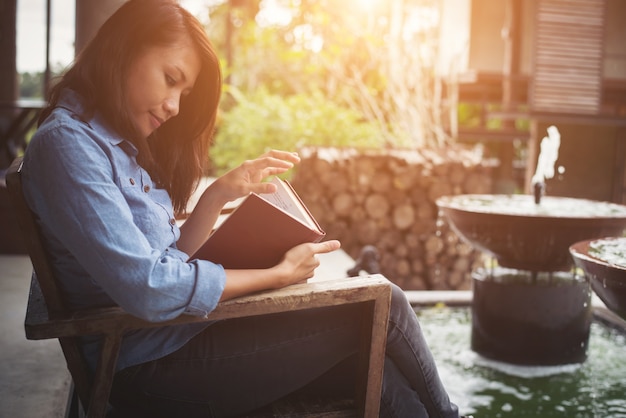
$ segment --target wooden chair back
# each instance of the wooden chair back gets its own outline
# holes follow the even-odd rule
[[[36,222],[35,214],[31,211],[24,198],[22,191],[22,181],[21,176],[22,158],[18,157],[14,161],[7,172],[6,181],[9,194],[14,206],[19,226],[23,233],[25,244],[33,266],[33,273],[27,310],[27,318],[36,318],[37,322],[49,319],[57,319],[61,320],[70,318],[72,314],[66,307],[59,284],[54,276],[50,261],[44,247],[40,230]],[[58,338],[78,396],[84,405],[88,405],[91,394],[92,383],[87,364],[82,355],[78,345],[78,336]],[[28,338],[28,320],[25,324]]]
[[[7,185],[34,269],[25,322],[26,337],[33,340],[57,338],[61,345],[79,402],[71,402],[69,416],[79,416],[82,408],[88,417],[105,417],[108,407],[108,401],[122,338],[125,333],[131,330],[266,314],[346,304],[360,304],[365,319],[361,335],[362,348],[359,352],[359,372],[353,407],[333,414],[313,414],[309,416],[353,416],[374,417],[378,416],[391,292],[390,282],[380,274],[350,278],[312,282],[246,296],[220,303],[207,318],[185,315],[163,323],[148,322],[128,314],[118,307],[100,308],[72,311],[67,308],[46,252],[35,216],[26,203],[22,191],[21,173],[22,159],[17,158],[7,172]],[[103,344],[95,374],[91,374],[78,346],[78,337],[87,335],[103,335]]]
[[[28,252],[36,275],[43,294],[50,316],[61,315],[66,314],[67,310],[59,287],[54,276],[43,245],[39,228],[35,221],[35,216],[28,206],[22,193],[22,184],[20,172],[22,164],[22,158],[16,158],[13,162],[7,173],[6,181],[10,197],[14,205],[19,225],[22,230]]]

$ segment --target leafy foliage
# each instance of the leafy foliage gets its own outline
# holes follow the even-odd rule
[[[440,86],[433,80],[438,34],[435,25],[415,25],[417,12],[436,9],[436,0],[413,0],[406,2],[374,2],[370,10],[357,0],[339,2],[328,0],[276,0],[279,7],[288,17],[278,22],[266,13],[269,2],[230,1],[218,4],[210,11],[209,33],[224,60],[226,82],[232,94],[225,94],[221,109],[221,124],[211,156],[218,171],[226,168],[234,161],[252,157],[268,148],[292,149],[300,145],[323,145],[365,147],[417,147],[443,144],[445,140],[441,127],[441,104],[437,96]]]
[[[377,125],[367,121],[357,112],[338,105],[318,92],[307,94],[302,93],[285,96],[271,93],[264,86],[250,93],[246,94],[233,88],[227,90],[234,97],[235,103],[230,110],[221,115],[214,145],[211,150],[214,174],[218,175],[239,164],[244,160],[253,158],[272,148],[295,150],[303,146],[353,146],[371,148],[379,148],[383,146],[381,132]]]
[[[24,72],[19,74],[19,98],[44,98],[44,79],[45,75],[43,71],[39,72]],[[54,84],[63,73],[65,71],[65,67],[60,62],[55,64],[51,65],[50,83]]]
[[[20,80],[19,89],[20,97],[25,98],[41,98],[43,95],[43,73],[39,72],[36,73],[27,72],[19,74]]]

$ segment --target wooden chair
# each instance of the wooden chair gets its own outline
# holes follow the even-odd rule
[[[118,307],[103,308],[74,311],[67,309],[46,253],[34,215],[27,205],[22,194],[21,173],[21,158],[17,158],[10,167],[7,176],[7,185],[34,269],[25,321],[26,338],[32,340],[58,338],[73,382],[73,402],[68,402],[68,416],[104,417],[109,409],[108,401],[122,337],[126,332],[136,329],[266,314],[319,307],[347,304],[359,304],[367,320],[361,332],[362,347],[359,358],[359,374],[351,409],[335,414],[321,414],[316,416],[355,416],[378,417],[391,289],[389,281],[381,275],[374,275],[343,279],[311,282],[242,297],[221,303],[207,318],[185,315],[163,323],[151,323],[130,315]],[[78,337],[85,335],[103,335],[103,347],[94,377],[90,378],[86,364],[78,345]]]

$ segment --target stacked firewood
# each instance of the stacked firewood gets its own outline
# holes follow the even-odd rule
[[[492,187],[491,168],[481,161],[480,155],[470,150],[452,148],[445,151],[419,151],[400,150],[378,151],[359,151],[352,149],[320,148],[306,148],[299,151],[302,160],[290,181],[327,234],[327,238],[340,240],[344,250],[357,260],[363,248],[369,245],[375,246],[380,256],[379,263],[381,273],[406,290],[458,290],[471,288],[471,272],[483,261],[481,253],[462,241],[439,214],[436,199],[445,195],[491,193]]]

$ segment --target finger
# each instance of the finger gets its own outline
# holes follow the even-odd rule
[[[273,168],[288,169],[299,163],[300,159],[296,154],[284,152],[277,154],[264,155],[254,160],[250,160],[258,167],[269,168]]]
[[[293,168],[294,164],[291,162],[270,157],[256,158],[258,159],[244,161],[240,166],[240,169],[244,172],[253,177],[259,176],[260,177],[266,177],[271,170],[280,170],[285,171]]]
[[[341,247],[340,241],[336,240],[330,240],[319,243],[317,243],[313,251],[317,254],[328,253],[337,250]]]
[[[277,159],[270,157],[266,157],[244,162],[241,167],[254,182],[257,182],[271,175],[280,174],[285,172],[294,167],[294,163],[288,161]]]
[[[268,194],[275,193],[277,190],[276,185],[275,185],[271,183],[255,183],[249,185],[249,190],[252,192],[259,194]]]
[[[293,152],[273,149],[272,149],[263,154],[263,157],[273,157],[282,160],[286,160],[291,162],[296,163],[300,162],[300,158],[297,152]]]
[[[265,179],[273,175],[278,175],[286,172],[292,168],[294,166],[290,166],[288,167],[266,167],[262,169],[259,173],[261,179]]]
[[[293,168],[298,161],[293,161],[289,159],[272,157],[268,156],[261,159],[257,160],[264,169],[288,169]]]

